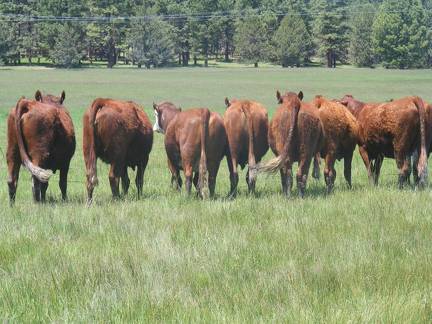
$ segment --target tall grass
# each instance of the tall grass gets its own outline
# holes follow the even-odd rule
[[[306,199],[285,199],[281,193],[279,176],[258,177],[256,198],[248,195],[243,172],[238,199],[232,201],[224,199],[230,188],[226,162],[222,162],[218,178],[216,199],[204,202],[171,189],[162,136],[157,134],[145,176],[144,197],[137,201],[135,188],[121,201],[111,201],[107,166],[98,162],[100,184],[95,191],[94,206],[85,209],[85,174],[81,149],[82,133],[81,118],[84,110],[96,96],[136,100],[153,120],[152,101],[171,100],[184,108],[204,105],[223,114],[225,97],[252,98],[264,103],[272,114],[276,106],[275,89],[303,90],[307,100],[320,93],[334,99],[349,93],[367,101],[382,100],[415,94],[431,100],[432,74],[428,71],[401,71],[346,69],[328,70],[324,69],[234,68],[208,69],[170,69],[153,71],[125,69],[58,70],[0,69],[0,114],[4,122],[0,124],[0,146],[4,153],[6,146],[6,115],[21,95],[32,97],[37,88],[56,94],[66,89],[66,103],[74,120],[78,145],[71,167],[68,203],[61,202],[57,174],[50,179],[49,203],[36,206],[31,200],[30,176],[22,169],[15,208],[8,208],[5,159],[0,159],[0,199],[3,207],[0,211],[0,321],[19,322],[53,321],[76,322],[212,321],[218,322],[277,321],[295,322],[430,322],[432,318],[432,221],[430,188],[420,193],[410,189],[396,190],[397,172],[394,160],[385,160],[379,187],[370,187],[364,167],[357,153],[353,164],[353,190],[348,190],[343,180],[341,164],[337,165],[337,178],[334,195],[326,196],[324,183],[309,179]]]

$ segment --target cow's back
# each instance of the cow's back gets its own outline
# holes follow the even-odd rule
[[[282,105],[277,108],[277,109],[270,123],[268,135],[268,139],[270,147],[273,152],[276,156],[280,155],[284,148],[285,143],[288,136],[288,132],[290,125],[291,114],[292,110]]]
[[[194,108],[181,112],[175,116],[168,126],[165,135],[165,146],[168,157],[177,167],[182,167],[182,160],[186,160],[193,166],[194,172],[198,171],[198,167],[200,156],[201,147],[202,109],[198,108]],[[226,151],[227,139],[223,119],[216,113],[212,112],[210,116],[209,125],[209,136],[207,146],[207,161],[220,161],[224,156]]]
[[[28,153],[34,162],[39,163],[45,167],[54,170],[60,169],[64,163],[69,161],[74,154],[76,142],[72,120],[65,108],[43,103],[35,102],[30,104],[29,111],[21,116],[21,124],[24,141],[26,145]],[[16,143],[16,131],[14,126],[10,131],[14,142]],[[15,122],[14,110],[12,110],[8,120]]]
[[[217,163],[218,165],[225,155],[228,147],[228,140],[225,127],[224,125],[224,121],[221,116],[217,113],[211,112],[210,116],[209,125],[209,135],[207,151],[207,158],[208,164],[212,164]]]
[[[409,146],[409,150],[415,149],[415,145],[419,138],[419,129],[420,125],[419,120],[419,113],[413,101],[413,97],[407,97],[378,105],[369,105],[364,107],[358,116],[359,128],[360,142],[366,146],[372,157],[381,152],[387,157],[394,158],[394,146],[395,142],[402,141]]]
[[[337,150],[341,151],[352,150],[358,140],[358,124],[356,119],[351,112],[342,105],[334,102],[326,101],[319,109],[319,115],[324,128],[325,138],[325,151]]]
[[[232,104],[226,111],[224,115],[224,123],[231,153],[236,159],[239,164],[243,167],[247,163],[248,155],[248,131],[246,118],[242,110],[241,103],[243,102],[239,101]]]
[[[102,108],[98,111],[94,122],[95,144],[95,148],[97,156],[107,163],[121,159],[126,159],[127,154],[129,147],[133,140],[140,125],[135,109],[132,104],[130,104],[123,102],[117,102],[113,100],[107,100]],[[83,123],[88,124],[89,120],[89,111],[87,111]]]
[[[262,157],[267,151],[269,146],[268,141],[268,119],[267,110],[260,104],[256,102],[247,100],[241,100],[233,103],[227,110],[224,115],[224,121],[230,147],[231,153],[236,155],[236,161],[243,167],[248,162],[249,136],[252,135],[254,140],[254,154],[256,161],[260,161]],[[245,112],[252,120],[253,130],[253,134],[249,134],[247,118],[246,119]]]

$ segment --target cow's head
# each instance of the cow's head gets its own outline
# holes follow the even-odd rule
[[[65,99],[65,91],[62,91],[61,96],[59,97],[49,94],[43,96],[40,90],[37,90],[35,94],[35,100],[40,101],[38,102],[53,104],[58,105],[62,105]]]
[[[346,106],[349,111],[356,117],[358,117],[359,113],[361,112],[363,108],[366,104],[363,102],[356,100],[353,96],[348,94],[349,95],[345,95],[339,102],[345,106]]]
[[[153,103],[153,107],[155,116],[155,122],[153,128],[154,131],[164,134],[168,126],[171,121],[177,113],[181,112],[181,108],[177,108],[175,105],[170,102],[162,102],[158,104]]]
[[[354,100],[353,96],[349,94],[348,94],[344,96],[339,102],[344,105],[347,106]]]
[[[296,97],[301,101],[302,101],[304,96],[302,91],[301,91],[297,94],[293,92],[287,92],[283,95],[282,96],[278,89],[276,95],[277,100],[279,104],[282,104],[285,98],[289,98]]]

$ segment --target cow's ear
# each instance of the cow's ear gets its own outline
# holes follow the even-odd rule
[[[276,92],[276,96],[278,103],[282,103],[282,98],[280,93],[278,89]]]
[[[64,104],[63,103],[65,99],[65,91],[63,90],[61,94],[60,100],[60,104]]]
[[[153,102],[153,109],[157,112],[158,112],[158,108],[157,104]]]
[[[225,101],[225,103],[227,109],[230,105],[230,102],[228,98],[226,96]]]
[[[301,90],[298,94],[298,98],[301,100],[303,100],[303,98],[304,96],[302,91]]]
[[[41,102],[42,102],[42,95],[40,91],[41,90],[37,90],[35,94],[35,100]]]

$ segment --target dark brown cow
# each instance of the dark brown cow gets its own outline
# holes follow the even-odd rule
[[[410,166],[410,157],[416,150],[420,151],[417,167],[419,177],[419,186],[422,187],[426,184],[427,164],[426,137],[426,110],[422,99],[418,97],[407,97],[390,102],[379,104],[366,104],[356,100],[351,95],[347,95],[340,101],[354,112],[359,124],[359,150],[368,172],[369,178],[377,185],[383,159],[384,157],[395,158],[397,166],[399,170],[399,187],[402,188],[409,178]]]
[[[324,133],[323,126],[320,120],[318,110],[307,103],[302,102],[303,93],[296,94],[292,92],[288,92],[283,96],[277,91],[277,98],[280,105],[275,114],[270,124],[269,135],[269,143],[272,150],[277,157],[267,163],[258,167],[258,172],[273,172],[280,170],[283,192],[289,196],[292,186],[292,164],[298,160],[299,165],[297,176],[297,184],[300,196],[304,196],[309,169],[312,158],[319,153],[322,147],[324,138]]]
[[[8,118],[8,142],[6,155],[8,167],[8,181],[10,203],[13,204],[15,199],[20,167],[21,163],[32,173],[33,197],[36,202],[46,201],[46,191],[48,187],[48,181],[53,172],[60,170],[60,177],[59,184],[63,199],[67,199],[67,177],[69,169],[70,161],[75,151],[76,142],[72,120],[66,108],[62,105],[65,98],[64,90],[60,98],[50,95],[44,95],[38,90],[35,95],[36,100],[20,99],[15,108],[10,111]]]
[[[349,187],[351,188],[351,165],[354,151],[358,141],[358,124],[356,118],[342,104],[328,100],[321,96],[316,96],[312,102],[312,105],[318,108],[320,118],[324,127],[325,138],[323,147],[321,151],[321,155],[325,160],[324,176],[328,194],[332,191],[336,177],[336,171],[334,167],[336,160],[344,159],[344,175]]]
[[[163,102],[158,105],[154,104],[155,118],[154,130],[165,135],[165,144],[168,160],[168,165],[172,175],[172,183],[178,189],[182,187],[182,182],[179,170],[183,170],[185,175],[186,190],[189,195],[191,191],[192,181],[195,186],[199,194],[203,199],[214,195],[217,175],[221,161],[228,151],[226,133],[223,121],[219,114],[210,111],[206,108],[198,108],[182,111],[169,102]]]
[[[227,157],[228,166],[230,170],[231,184],[230,196],[235,196],[239,179],[237,169],[239,164],[243,170],[247,163],[252,169],[266,153],[268,149],[268,116],[266,108],[259,103],[248,100],[233,100],[229,101],[227,97],[225,101],[227,109],[224,115],[224,123],[227,134],[231,159]],[[249,192],[255,192],[256,173],[247,171],[246,180],[248,186]]]
[[[127,194],[130,183],[127,168],[137,169],[136,182],[138,197],[142,194],[143,178],[153,143],[153,132],[149,119],[143,110],[134,102],[97,98],[83,116],[83,151],[87,174],[88,205],[92,201],[93,191],[98,182],[96,164],[97,158],[111,165],[109,175],[110,184],[113,197],[117,199],[120,195],[119,184],[121,179],[123,193]]]

